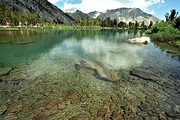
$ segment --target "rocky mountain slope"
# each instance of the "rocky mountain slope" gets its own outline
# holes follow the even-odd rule
[[[102,14],[104,13],[97,11],[93,11],[89,13],[88,12],[88,16],[92,18],[96,18]]]
[[[52,21],[58,23],[70,24],[74,24],[74,19],[68,15],[66,14],[61,10],[46,0],[0,0],[0,5],[5,5],[5,6],[14,10],[16,10],[20,12],[35,12],[45,20],[50,21]]]
[[[120,9],[107,10],[106,12],[102,13],[95,11],[97,12],[92,12],[88,13],[89,16],[93,18],[98,18],[103,20],[109,17],[109,18],[113,20],[114,19],[115,19],[119,22],[122,21],[127,23],[132,22],[136,23],[134,22],[136,21],[140,23],[142,23],[144,21],[145,24],[147,25],[151,24],[150,23],[151,20],[154,24],[155,23],[159,21],[161,20],[152,15],[144,12],[141,9],[137,8],[118,8]]]
[[[88,15],[78,10],[74,11],[63,11],[70,16],[75,19],[79,17],[82,18],[90,18]]]

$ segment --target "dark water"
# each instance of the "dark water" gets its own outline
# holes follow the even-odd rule
[[[173,58],[152,43],[145,45],[138,45],[128,44],[127,41],[130,38],[145,36],[141,31],[106,30],[94,31],[72,31],[74,30],[61,31],[35,30],[33,31],[0,31],[0,67],[17,66],[11,71],[9,75],[2,77],[0,89],[2,98],[0,102],[4,103],[7,106],[5,112],[0,113],[0,117],[4,118],[9,117],[17,117],[18,119],[22,119],[28,117],[28,119],[42,117],[49,119],[68,119],[79,114],[84,113],[90,118],[103,118],[97,110],[94,117],[92,114],[90,109],[96,109],[100,111],[106,109],[112,112],[107,118],[114,117],[112,113],[120,110],[120,107],[123,106],[123,119],[128,119],[128,114],[132,114],[133,118],[141,119],[157,117],[158,118],[163,117],[167,119],[172,117],[174,115],[176,119],[179,112],[180,105],[178,101],[180,95],[179,92],[179,83],[180,63],[177,57]],[[81,60],[90,61],[96,60],[107,66],[110,71],[117,74],[118,79],[117,83],[110,83],[102,81],[95,77],[92,70],[84,69],[78,70],[73,66]],[[159,81],[156,83],[133,76],[129,75],[129,71],[137,68],[139,68],[144,70],[153,72]],[[59,103],[65,106],[65,108],[55,109],[53,101],[54,99],[58,99]],[[150,110],[153,113],[148,113],[148,109],[158,107],[155,110],[156,115]],[[17,105],[16,101],[21,101],[27,108]],[[49,109],[47,108],[47,104],[52,104]],[[87,104],[87,106],[82,107],[82,104]],[[170,108],[175,106],[174,111]],[[142,108],[144,104],[146,108]],[[122,115],[119,111],[118,115]],[[15,109],[11,110],[13,106]],[[36,102],[38,107],[35,106]],[[147,116],[144,115],[146,112]],[[96,67],[96,65],[91,65]],[[14,82],[16,83],[14,87]],[[160,110],[158,114],[158,109]]]

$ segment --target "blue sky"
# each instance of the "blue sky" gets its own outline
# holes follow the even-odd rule
[[[97,10],[103,12],[109,9],[114,9],[124,7],[136,8],[140,8],[144,11],[148,13],[152,14],[157,17],[161,19],[164,19],[164,16],[166,12],[170,12],[170,10],[174,8],[175,9],[180,12],[180,0],[47,0],[50,2],[59,7],[60,9],[65,10],[81,10],[81,11],[86,13]]]
[[[171,9],[176,9],[179,13],[180,16],[180,0],[165,0],[165,3],[163,4],[156,4],[149,7],[150,10],[154,10],[154,15],[161,19],[165,19],[164,15],[165,15],[166,12],[169,12],[169,14]]]

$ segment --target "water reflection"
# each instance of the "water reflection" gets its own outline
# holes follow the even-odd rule
[[[41,30],[36,31],[32,30],[34,31],[23,31],[23,34],[22,31],[1,31],[0,34],[2,35],[0,38],[1,43],[0,46],[0,63],[4,65],[1,66],[9,66],[17,64],[22,63],[30,62],[38,58],[40,55],[45,53],[49,51],[52,47],[58,43],[62,42],[63,38],[68,38],[68,36],[71,36],[72,32],[56,31],[39,31]],[[33,41],[34,42],[29,42],[29,41]]]
[[[167,56],[172,58],[178,62],[180,62],[180,57],[179,48],[177,47],[171,46],[168,44],[160,42],[154,42],[155,46],[162,50],[163,52],[164,50],[164,54],[168,55]]]
[[[16,31],[1,31],[0,34],[1,38],[0,36],[0,43],[14,43],[23,44],[30,43],[34,41],[39,39],[38,34],[43,32],[40,30],[31,30],[33,31],[26,30],[28,31],[22,30],[18,30]]]
[[[162,66],[168,62],[169,66],[177,66],[178,63],[175,63],[171,58],[167,56],[158,48],[154,44],[144,45],[131,45],[127,43],[127,39],[135,37],[143,36],[143,32],[139,31],[134,31],[112,30],[90,31],[75,31],[71,30],[69,31],[42,31],[28,32],[22,33],[22,31],[17,31],[13,31],[1,32],[1,34],[5,33],[3,37],[0,37],[1,41],[7,39],[7,41],[12,41],[12,36],[15,38],[14,44],[0,44],[0,52],[1,50],[0,59],[0,63],[2,63],[6,66],[12,65],[25,62],[29,62],[40,59],[42,65],[42,63],[48,64],[47,61],[53,63],[59,63],[61,58],[67,58],[66,63],[61,62],[60,64],[67,64],[69,59],[73,61],[73,64],[78,61],[82,59],[95,59],[107,64],[110,68],[115,69],[121,69],[119,68],[128,69],[133,68],[133,67],[142,65],[146,66],[151,67],[161,64],[161,67],[156,69],[161,69]],[[15,39],[23,40],[25,38],[30,39],[35,42],[27,44],[17,44]],[[164,61],[160,63],[159,61]]]
[[[109,65],[113,68],[115,69],[124,68],[128,68],[136,65],[142,63],[142,58],[139,56],[137,51],[143,48],[143,46],[133,46],[126,43],[122,41],[123,42],[108,41],[102,40],[104,39],[98,36],[94,36],[93,40],[92,38],[85,37],[87,38],[82,38],[80,41],[69,39],[64,40],[60,45],[59,43],[59,47],[55,48],[51,51],[54,54],[58,54],[58,56],[62,55],[63,54],[67,56],[70,55],[74,58],[81,58],[83,54],[84,58],[96,59],[101,61]]]
[[[180,57],[178,56],[172,56],[173,59],[179,62],[180,62]]]

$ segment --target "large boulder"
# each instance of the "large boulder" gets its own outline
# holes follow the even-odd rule
[[[102,80],[109,81],[113,82],[118,80],[117,75],[112,72],[106,65],[101,62],[96,60],[91,60],[93,61],[88,60],[84,61],[86,60],[83,60],[79,61],[79,62],[75,64],[75,66],[78,70],[82,68],[93,70],[94,70],[95,74],[95,78],[96,76],[97,78]]]
[[[135,44],[146,44],[150,43],[150,38],[148,37],[142,37],[138,38],[128,39],[128,43]]]
[[[130,75],[136,76],[141,78],[147,81],[158,83],[159,83],[159,80],[158,75],[157,75],[152,71],[146,69],[140,68],[136,68],[138,69],[134,69],[130,71]]]

